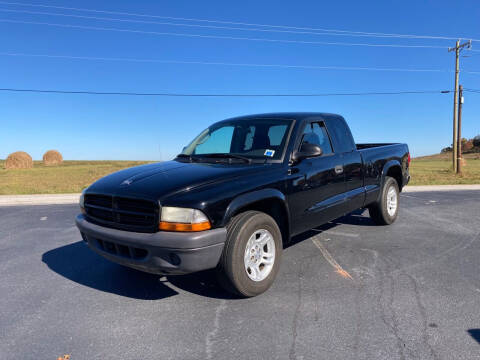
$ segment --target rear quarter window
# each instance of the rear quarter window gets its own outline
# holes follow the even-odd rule
[[[342,117],[337,119],[333,119],[327,122],[327,127],[330,134],[334,139],[334,144],[335,152],[337,153],[352,152],[355,148],[355,144],[352,135],[348,126],[346,122]]]

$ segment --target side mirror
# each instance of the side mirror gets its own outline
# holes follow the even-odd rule
[[[309,143],[303,143],[301,146],[299,151],[294,152],[293,157],[292,157],[295,162],[298,162],[306,158],[316,157],[321,156],[323,152],[322,151],[321,147],[317,145]]]

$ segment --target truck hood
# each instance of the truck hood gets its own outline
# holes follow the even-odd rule
[[[218,184],[222,182],[231,181],[239,177],[249,176],[255,173],[271,170],[271,164],[238,164],[186,163],[175,161],[168,161],[166,162],[158,163],[139,166],[119,171],[106,176],[93,183],[86,191],[88,193],[107,194],[116,196],[135,197],[153,200],[159,200],[173,193],[191,191],[201,186]]]

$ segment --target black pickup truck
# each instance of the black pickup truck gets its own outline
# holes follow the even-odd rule
[[[75,219],[83,239],[95,252],[114,262],[147,272],[171,275],[188,273],[215,268],[221,284],[229,291],[244,297],[255,296],[267,290],[273,282],[280,265],[283,246],[294,236],[361,208],[368,208],[371,217],[377,224],[386,225],[394,222],[398,213],[399,193],[409,180],[410,153],[406,144],[356,144],[343,116],[324,113],[274,113],[239,117],[217,122],[202,132],[173,160],[126,169],[100,179],[86,189],[80,199],[81,214]]]

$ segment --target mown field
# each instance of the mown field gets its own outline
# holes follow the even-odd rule
[[[139,161],[64,161],[62,165],[56,166],[44,166],[41,161],[35,161],[33,169],[28,169],[4,170],[4,161],[0,161],[0,195],[13,194],[42,194],[65,193],[76,193],[80,192],[94,181],[110,173],[126,168],[147,163]]]
[[[452,165],[451,154],[440,154],[435,155],[422,157],[412,159],[410,170],[411,180],[410,185],[438,185],[461,184],[480,184],[480,154],[464,154],[465,164],[461,175],[455,175],[452,171]]]
[[[35,161],[33,169],[9,170],[4,170],[4,161],[0,160],[0,195],[17,194],[42,194],[65,193],[77,193],[81,191],[94,181],[110,173],[126,168],[147,163],[140,161],[65,161],[61,166],[44,166],[41,161]],[[466,184],[480,184],[480,154],[469,154],[465,156],[466,162],[463,175],[454,175],[451,170],[451,163],[450,156],[445,154],[430,156],[412,159],[410,172],[412,177],[410,184],[415,185]]]

